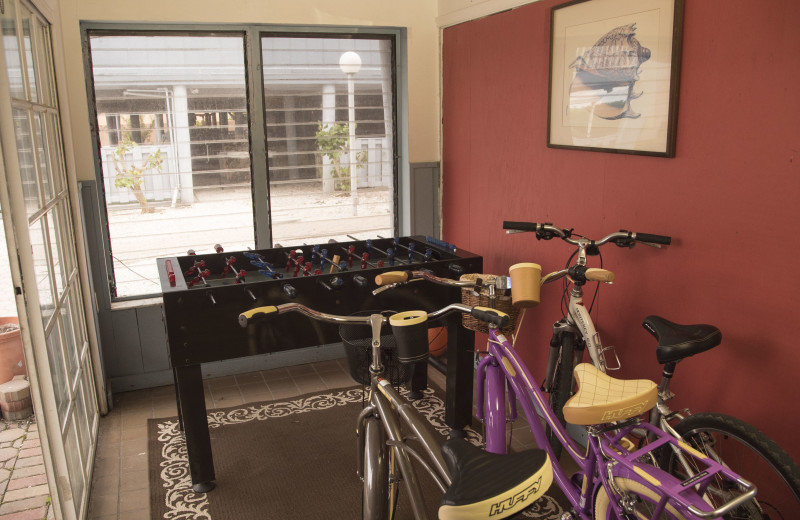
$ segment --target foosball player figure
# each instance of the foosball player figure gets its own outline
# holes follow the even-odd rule
[[[273,279],[279,279],[283,277],[283,275],[275,270],[273,265],[266,261],[266,260],[261,254],[250,252],[243,252],[244,256],[250,259],[250,264],[259,269],[258,272]]]
[[[376,264],[369,261],[370,256],[368,252],[364,252],[361,257],[361,269],[367,269],[367,266],[373,267],[379,267],[379,268],[384,266],[383,260],[379,260]]]
[[[193,265],[187,269],[184,273],[185,276],[192,276],[204,270],[206,266],[204,259],[199,261],[195,261]],[[188,250],[191,251],[193,250]]]
[[[295,250],[287,253],[288,256],[286,270],[287,274],[294,266],[294,271],[293,276],[297,277],[305,262],[305,259],[303,255],[302,250]]]
[[[246,272],[244,269],[240,270],[237,270],[234,265],[237,259],[233,256],[230,256],[226,261],[226,265],[221,275],[221,278],[225,278],[229,272],[233,271],[235,274],[234,284],[239,284],[245,282]]]
[[[207,285],[206,278],[210,275],[210,271],[207,269],[198,271],[196,276],[192,279],[188,285],[192,287],[202,281],[203,283]]]
[[[215,244],[214,247],[214,249],[216,253],[220,253],[224,252],[224,251],[223,247],[219,244]]]
[[[347,260],[348,268],[352,269],[353,263],[355,256],[355,249],[356,249],[354,245],[350,245],[347,249],[343,248],[340,248],[347,253]]]

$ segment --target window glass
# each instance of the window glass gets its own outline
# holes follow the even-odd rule
[[[394,223],[394,135],[393,118],[392,45],[390,39],[360,39],[266,36],[262,38],[262,51],[273,242],[290,245],[333,239],[347,241],[350,234],[362,239],[393,235]]]
[[[101,159],[115,282],[115,297],[160,293],[155,259],[162,256],[185,255],[188,250],[212,252],[215,243],[221,243],[225,249],[240,250],[254,247],[254,238],[243,38],[239,36],[102,36],[90,37]]]
[[[20,6],[21,14],[22,33],[25,51],[25,58],[27,66],[27,77],[29,85],[30,100],[36,104],[39,100],[37,85],[37,75],[35,71],[35,62],[33,56],[32,31],[32,26],[36,21],[31,19],[32,13],[23,6]]]
[[[29,116],[29,111],[19,108],[13,108],[13,115],[16,135],[17,151],[24,196],[27,213],[29,217],[42,207],[39,191],[39,184],[37,176],[34,153],[34,147]]]
[[[3,46],[5,50],[6,66],[8,77],[11,97],[18,99],[26,100],[22,66],[22,60],[15,17],[16,17],[16,7],[15,2],[6,2],[0,22],[2,26]]]
[[[394,39],[387,36],[291,36],[261,33],[261,67],[255,66],[258,56],[245,59],[244,33],[204,33],[166,34],[106,30],[88,31],[100,158],[113,272],[111,298],[137,298],[161,293],[155,258],[211,252],[218,243],[227,251],[335,240],[363,239],[394,235],[396,199]],[[251,149],[251,127],[266,130],[266,156]],[[357,72],[339,63],[345,54],[361,61]],[[247,92],[247,77],[263,79],[256,92]],[[271,235],[272,244],[255,242],[257,222],[260,240]],[[253,113],[250,107],[263,105],[264,113]]]
[[[54,295],[53,283],[51,274],[50,251],[48,243],[48,234],[46,221],[46,217],[42,216],[29,226],[32,253],[36,280],[36,285],[39,295],[39,302],[42,314],[42,324],[46,328],[55,310],[56,302]]]

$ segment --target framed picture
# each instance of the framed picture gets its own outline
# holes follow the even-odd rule
[[[675,152],[683,9],[683,0],[577,0],[552,8],[551,16],[550,81],[549,90],[548,147],[671,157]]]

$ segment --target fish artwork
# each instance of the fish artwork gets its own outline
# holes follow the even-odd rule
[[[569,95],[569,108],[584,109],[603,119],[612,120],[627,118],[637,118],[642,115],[631,108],[631,101],[641,96],[643,92],[634,93],[634,85],[639,79],[639,70],[642,64],[650,59],[651,51],[640,43],[636,37],[636,23],[631,23],[613,29],[604,35],[590,48],[575,59],[569,67],[575,69],[575,76],[570,86]]]

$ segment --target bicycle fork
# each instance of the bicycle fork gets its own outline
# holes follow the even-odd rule
[[[556,371],[561,360],[560,352],[563,334],[571,334],[576,335],[577,329],[574,324],[570,323],[566,317],[553,324],[553,332],[550,342],[550,346],[545,377],[541,390],[548,393],[552,392]],[[571,364],[568,368],[571,372],[575,365],[582,359],[585,346],[585,342],[580,340],[580,336],[576,336],[575,348],[573,358]]]

